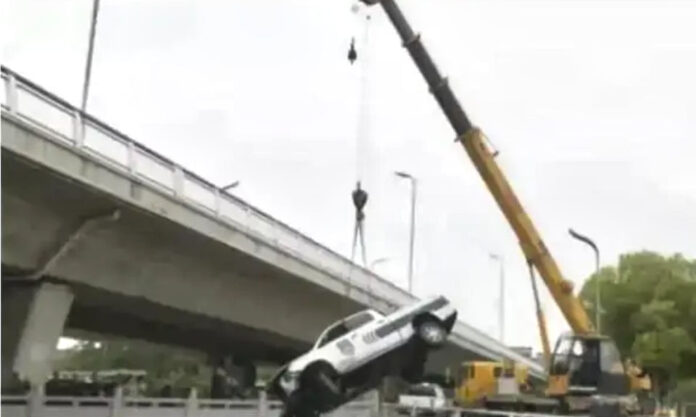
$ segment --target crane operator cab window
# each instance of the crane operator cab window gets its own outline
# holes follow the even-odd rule
[[[621,394],[625,389],[627,382],[623,372],[623,367],[619,353],[615,345],[610,339],[598,337],[583,338],[579,337],[567,336],[560,339],[552,358],[551,371],[552,375],[568,375],[569,379],[570,390],[579,393],[592,394],[597,392],[607,394]]]

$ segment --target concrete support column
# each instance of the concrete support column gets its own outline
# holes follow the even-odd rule
[[[2,282],[2,382],[3,392],[19,388],[21,381],[28,382],[31,387],[43,386],[52,373],[52,361],[58,340],[61,335],[74,297],[68,286],[34,281],[28,282],[15,281],[10,283]]]
[[[33,385],[29,392],[26,411],[26,417],[44,417],[44,411],[45,393],[43,385]]]

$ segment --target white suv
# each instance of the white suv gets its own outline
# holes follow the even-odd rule
[[[285,416],[303,416],[332,410],[361,394],[378,386],[383,378],[388,375],[400,376],[410,382],[415,382],[422,377],[428,350],[439,347],[443,345],[456,319],[457,312],[444,296],[428,298],[402,308],[386,316],[374,310],[365,310],[338,321],[323,331],[310,351],[288,363],[278,371],[270,383],[270,388],[285,404]]]

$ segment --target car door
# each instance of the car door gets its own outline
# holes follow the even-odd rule
[[[368,311],[364,311],[348,318],[345,321],[345,326],[349,329],[348,333],[341,338],[336,342],[336,346],[342,354],[346,356],[343,362],[345,371],[350,371],[361,366],[370,360],[373,356],[373,346],[363,337],[374,327],[376,318],[372,312]]]
[[[388,318],[373,312],[374,319],[360,331],[359,337],[364,347],[365,353],[365,362],[380,356],[394,349],[403,343],[402,338],[398,330],[389,322]]]

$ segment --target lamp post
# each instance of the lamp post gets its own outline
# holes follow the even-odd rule
[[[401,178],[408,179],[411,185],[411,202],[410,225],[409,252],[408,275],[408,289],[409,293],[413,293],[413,276],[414,254],[415,223],[415,212],[417,189],[417,179],[410,174],[402,171],[395,171],[395,175]]]
[[[240,182],[241,181],[237,180],[224,186],[219,189],[224,192],[228,192],[230,190],[239,186]]]
[[[374,270],[375,267],[379,264],[386,262],[390,260],[391,259],[387,257],[383,257],[375,260],[370,264],[370,270]]]
[[[93,0],[89,37],[88,42],[88,46],[83,83],[81,106],[81,111],[84,112],[86,111],[91,75],[94,46],[97,21],[99,10],[99,0]]]
[[[595,254],[595,278],[596,282],[595,287],[595,326],[598,333],[601,333],[601,327],[600,320],[601,308],[600,285],[599,271],[600,267],[600,253],[596,243],[588,237],[578,233],[571,228],[570,227],[569,233],[572,237],[586,244],[592,248]]]
[[[500,282],[499,289],[499,338],[501,343],[504,343],[505,329],[505,281],[504,264],[504,260],[502,256],[494,253],[490,253],[489,255],[491,259],[498,262],[500,267],[499,271],[499,278]]]

